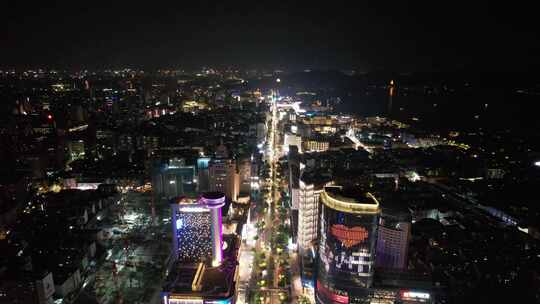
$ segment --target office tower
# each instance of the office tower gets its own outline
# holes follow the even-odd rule
[[[240,180],[235,161],[228,159],[218,158],[216,159],[212,159],[209,164],[209,190],[215,192],[223,192],[227,198],[235,202],[239,193]]]
[[[155,163],[154,165],[152,177],[152,185],[154,193],[157,198],[163,198],[170,199],[182,195],[194,193],[196,189],[195,167],[186,165],[184,159],[179,159],[175,158],[168,161],[168,163],[163,164],[160,162]]]
[[[211,219],[211,228],[212,250],[212,266],[219,266],[223,260],[222,249],[222,213],[221,209],[225,204],[225,194],[218,192],[208,192],[203,195],[201,201],[206,208],[210,209]]]
[[[263,143],[266,137],[267,133],[267,126],[266,124],[262,122],[258,122],[256,126],[256,136],[257,144]]]
[[[246,158],[239,161],[238,169],[239,175],[240,180],[239,191],[246,194],[249,194],[251,190],[251,176],[252,164],[249,158]]]
[[[298,248],[300,253],[303,254],[311,248],[318,235],[319,209],[319,199],[324,187],[328,185],[331,181],[330,177],[326,177],[315,172],[304,172],[299,180],[298,203],[299,201],[298,214]]]
[[[379,222],[377,242],[376,266],[380,268],[406,270],[407,268],[407,259],[408,247],[410,239],[411,229],[411,217],[409,213],[390,210],[383,208]]]
[[[368,297],[373,280],[375,252],[379,214],[379,203],[372,194],[350,188],[346,189],[338,186],[324,187],[320,200],[320,242],[318,256],[318,268],[315,295],[317,303],[360,303]]]
[[[299,150],[297,146],[292,146],[290,151],[287,156],[288,160],[289,174],[288,179],[289,177],[289,191],[291,198],[292,211],[298,210],[299,206],[299,181],[301,173],[301,169],[302,165],[300,162]]]
[[[197,165],[198,187],[198,192],[204,192],[209,191],[209,166],[210,158],[206,157],[202,157],[197,159]]]

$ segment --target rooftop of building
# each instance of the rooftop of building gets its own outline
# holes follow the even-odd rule
[[[214,199],[226,198],[225,197],[224,193],[220,192],[207,192],[203,194],[203,198],[215,200]]]
[[[368,193],[358,188],[349,187],[333,186],[327,186],[324,190],[330,197],[344,202],[360,204],[367,204],[378,205],[378,201]]]
[[[324,188],[324,190],[321,196],[323,203],[330,208],[344,212],[353,213],[379,213],[379,203],[375,197],[370,193],[359,188],[353,187],[329,186]]]
[[[192,297],[200,297],[206,299],[219,299],[228,298],[234,295],[235,287],[235,274],[238,263],[237,257],[240,243],[237,237],[233,235],[224,235],[224,240],[227,245],[224,249],[223,253],[224,259],[221,265],[217,267],[212,267],[204,263],[184,263],[178,262],[174,263],[170,269],[169,274],[163,287],[163,292],[169,293],[169,297],[185,298]]]
[[[320,189],[321,189],[330,182],[332,181],[332,175],[328,172],[325,170],[313,170],[311,171],[307,171],[303,172],[300,178],[300,180],[306,184],[313,184],[315,188]]]

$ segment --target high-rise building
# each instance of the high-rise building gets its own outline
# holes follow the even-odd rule
[[[215,192],[223,192],[227,198],[233,201],[236,201],[239,193],[240,181],[239,172],[238,174],[236,163],[234,160],[228,159],[219,158],[215,159],[212,159],[209,164],[209,190]]]
[[[298,235],[297,240],[299,252],[302,254],[311,248],[318,235],[319,209],[319,199],[321,194],[325,187],[331,182],[331,178],[314,172],[304,172],[299,180],[298,203]]]
[[[258,122],[256,126],[256,132],[257,144],[263,143],[266,137],[267,131],[267,125],[264,123],[262,122]]]
[[[225,197],[223,193],[217,192],[208,192],[203,195],[201,200],[204,205],[210,210],[211,218],[211,229],[212,251],[212,266],[216,267],[220,265],[223,259],[222,246],[223,246],[222,227],[222,213],[221,209],[225,204]]]
[[[209,191],[209,166],[210,158],[206,157],[202,157],[197,159],[197,165],[198,187],[198,192],[204,192]]]
[[[378,200],[371,194],[350,188],[346,189],[338,186],[324,187],[324,191],[320,194],[320,238],[315,296],[317,303],[336,303],[340,304],[359,303],[368,298],[373,280],[378,221],[380,212]]]
[[[176,260],[185,263],[194,263],[209,260],[212,254],[211,233],[212,220],[210,210],[200,202],[195,200],[182,197],[171,200],[173,239],[173,253]]]
[[[249,158],[246,158],[239,161],[238,168],[239,175],[240,181],[239,191],[243,193],[249,194],[251,190],[251,181],[252,183],[251,176],[252,164]]]
[[[298,210],[299,206],[299,182],[303,165],[300,160],[299,150],[297,146],[292,146],[290,151],[287,156],[288,157],[289,177],[289,193],[291,197],[291,203],[293,211]]]
[[[283,152],[284,156],[288,154],[290,149],[290,146],[297,146],[299,150],[300,154],[301,153],[302,141],[302,137],[298,135],[290,133],[286,133],[284,137]]]
[[[210,192],[202,195],[200,199],[177,198],[171,202],[173,237],[173,259],[170,264],[161,294],[161,304],[185,304],[189,303],[210,304],[230,304],[235,303],[235,297],[236,283],[238,279],[237,260],[240,244],[240,239],[235,235],[222,235],[222,216],[221,209],[225,203],[224,193]]]
[[[377,243],[376,262],[376,266],[381,268],[390,269],[406,270],[407,266],[407,256],[409,243],[411,235],[411,217],[409,213],[399,213],[390,211],[383,208],[379,223]]]
[[[152,177],[152,184],[154,193],[156,197],[170,199],[178,196],[195,193],[196,188],[195,167],[186,165],[184,159],[175,159],[170,159],[168,163],[163,164],[159,162],[154,165]]]
[[[222,260],[222,216],[221,209],[225,203],[225,197],[223,193],[215,192],[209,192],[204,194],[200,200],[195,200],[182,197],[176,198],[171,202],[173,237],[173,247],[175,254],[175,259],[184,262],[198,262],[206,260],[211,257],[212,262],[212,266],[218,266]]]

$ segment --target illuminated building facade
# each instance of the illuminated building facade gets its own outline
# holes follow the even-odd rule
[[[168,163],[164,164],[159,163],[154,166],[152,177],[152,185],[154,193],[158,198],[162,198],[171,199],[178,196],[194,193],[196,189],[195,166],[186,166],[184,159],[171,159]]]
[[[315,296],[317,303],[336,304],[361,303],[370,297],[370,288],[373,282],[375,253],[376,248],[377,230],[380,211],[378,202],[372,194],[336,186],[325,187],[320,197],[320,241],[318,257],[318,264]]]
[[[222,226],[222,214],[221,209],[225,204],[225,197],[223,193],[215,192],[206,192],[198,199],[178,198],[171,202],[173,234],[173,246],[177,259],[173,261],[169,267],[167,275],[161,294],[161,303],[166,304],[224,304],[235,303],[235,297],[236,283],[238,279],[238,273],[237,269],[240,240],[236,235],[223,235]]]
[[[212,159],[209,164],[209,191],[218,192],[223,192],[227,198],[233,201],[236,201],[239,193],[240,183],[240,179],[235,160],[218,158],[216,159]]]
[[[206,157],[202,157],[197,159],[197,165],[198,187],[198,192],[204,192],[209,191],[209,166],[210,158]]]
[[[376,266],[387,269],[393,269],[406,270],[407,266],[407,256],[409,243],[411,235],[411,222],[409,214],[391,214],[383,209],[383,212],[379,222],[377,246]]]
[[[174,199],[171,204],[172,216],[173,240],[173,248],[176,260],[184,262],[201,262],[211,258],[213,267],[219,265],[222,261],[222,216],[221,209],[225,203],[225,197],[222,193],[214,192],[210,192],[204,194],[200,200],[195,200],[181,197]]]
[[[223,242],[222,233],[222,212],[221,208],[225,205],[225,197],[223,193],[215,192],[210,192],[204,194],[201,200],[204,205],[210,210],[211,218],[212,259],[212,266],[216,266],[220,265],[223,259],[222,246]]]
[[[83,140],[72,140],[68,142],[67,147],[68,145],[69,161],[73,161],[84,158],[85,152],[85,144]]]
[[[318,204],[320,191],[315,190],[313,184],[306,184],[302,181],[300,181],[298,222],[298,247],[300,252],[303,253],[311,247],[312,243],[317,237],[318,209]]]
[[[312,247],[313,242],[317,239],[318,235],[319,209],[319,200],[325,186],[331,182],[330,177],[326,178],[319,174],[304,173],[300,179],[299,183],[298,198],[298,246],[300,253],[304,253]]]
[[[302,140],[301,136],[294,134],[290,133],[286,133],[284,137],[283,152],[284,155],[287,155],[290,149],[290,146],[297,146],[301,154]]]
[[[328,150],[329,148],[329,143],[327,140],[315,139],[306,139],[308,140],[302,142],[302,147],[304,151],[309,152],[323,152]]]
[[[252,165],[251,160],[247,158],[240,161],[239,162],[238,168],[239,180],[239,191],[245,193],[250,193],[251,189],[251,182],[252,180],[251,175]]]
[[[177,258],[169,265],[167,274],[161,295],[161,303],[166,304],[224,304],[235,303],[235,293],[238,276],[237,268],[240,245],[240,239],[235,235],[227,235],[223,236],[221,208],[225,205],[225,194],[217,192],[206,192],[198,199],[190,199],[181,197],[171,201],[173,234],[173,248]]]
[[[173,235],[173,250],[176,260],[183,262],[198,262],[209,259],[212,251],[211,240],[211,219],[210,210],[197,201],[181,197],[173,200],[171,203]]]

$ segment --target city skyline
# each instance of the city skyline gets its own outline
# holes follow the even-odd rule
[[[60,2],[11,3],[0,20],[0,162],[0,304],[413,304],[540,303],[540,209],[536,191],[540,182],[540,120],[535,106],[540,98],[540,42],[535,9],[513,3],[409,3],[401,1],[328,2],[213,3],[209,2]]]

